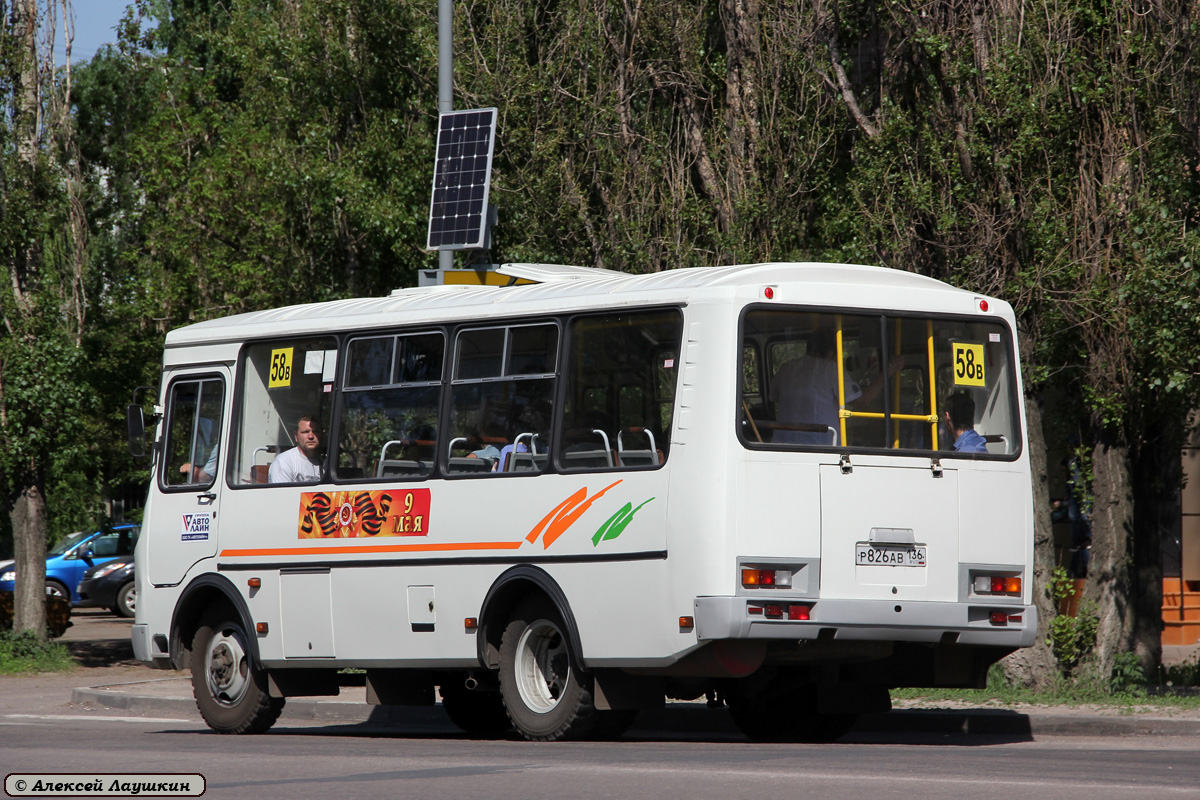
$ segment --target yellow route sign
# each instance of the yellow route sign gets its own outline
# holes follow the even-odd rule
[[[294,348],[283,348],[272,351],[268,388],[285,387],[290,386],[292,374]]]
[[[952,342],[954,385],[977,386],[985,386],[985,376],[984,345],[960,342]]]

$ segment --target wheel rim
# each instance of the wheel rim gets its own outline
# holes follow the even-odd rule
[[[125,604],[129,611],[135,611],[136,607],[137,593],[136,588],[131,588],[125,593]]]
[[[250,669],[249,660],[238,630],[223,628],[214,632],[209,641],[205,657],[205,667],[209,692],[215,701],[224,706],[235,707],[245,696],[250,684]]]
[[[46,583],[46,591],[47,595],[64,599],[68,599],[68,595],[64,591],[63,587],[55,583]]]
[[[526,707],[537,713],[546,713],[554,709],[565,691],[570,674],[570,660],[565,638],[557,626],[547,620],[537,620],[522,633],[517,645],[515,677],[519,694]]]

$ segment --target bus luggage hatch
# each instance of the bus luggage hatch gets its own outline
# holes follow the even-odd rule
[[[959,552],[958,527],[959,482],[957,469],[946,468],[936,477],[930,469],[860,466],[847,470],[838,465],[821,465],[821,519],[822,543],[820,594],[824,598],[957,601]]]

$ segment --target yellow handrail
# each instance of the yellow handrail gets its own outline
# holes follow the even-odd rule
[[[937,394],[936,386],[934,340],[932,319],[927,321],[928,361],[929,383],[929,401],[932,449],[936,451],[939,449],[937,425],[936,398]]]
[[[893,416],[896,421],[893,426],[894,432],[893,449],[899,449],[900,437],[900,428],[899,421],[904,418],[898,414],[900,407],[900,386],[901,379],[900,370],[896,369],[894,377],[893,385]],[[901,318],[897,317],[895,321],[894,348],[897,360],[901,354],[902,344]]]
[[[839,441],[844,445],[848,445],[846,426],[846,419],[850,413],[846,407],[845,394],[844,364],[843,347],[843,319],[839,313],[836,317],[836,347],[837,369],[840,437]]]
[[[892,419],[901,420],[918,421],[933,424],[937,422],[937,417],[932,415],[910,414],[901,414],[893,413],[889,415],[881,412],[869,412],[844,410],[841,415],[844,418],[854,417],[858,418],[877,419],[884,419],[890,417]]]

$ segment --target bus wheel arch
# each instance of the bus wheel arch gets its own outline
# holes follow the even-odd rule
[[[489,669],[498,669],[500,665],[500,653],[502,636],[519,604],[528,597],[542,596],[555,607],[564,625],[564,631],[573,655],[581,667],[585,668],[581,638],[565,594],[557,582],[543,570],[531,565],[518,565],[507,570],[499,576],[489,589],[482,603],[477,636],[478,657],[481,664]]]
[[[178,670],[188,666],[192,641],[207,613],[214,609],[224,610],[229,617],[240,622],[245,631],[255,631],[253,620],[243,599],[231,581],[219,574],[205,574],[194,579],[182,592],[174,610],[171,626],[170,650],[172,663]],[[247,643],[253,662],[259,663],[257,639],[252,635]]]

